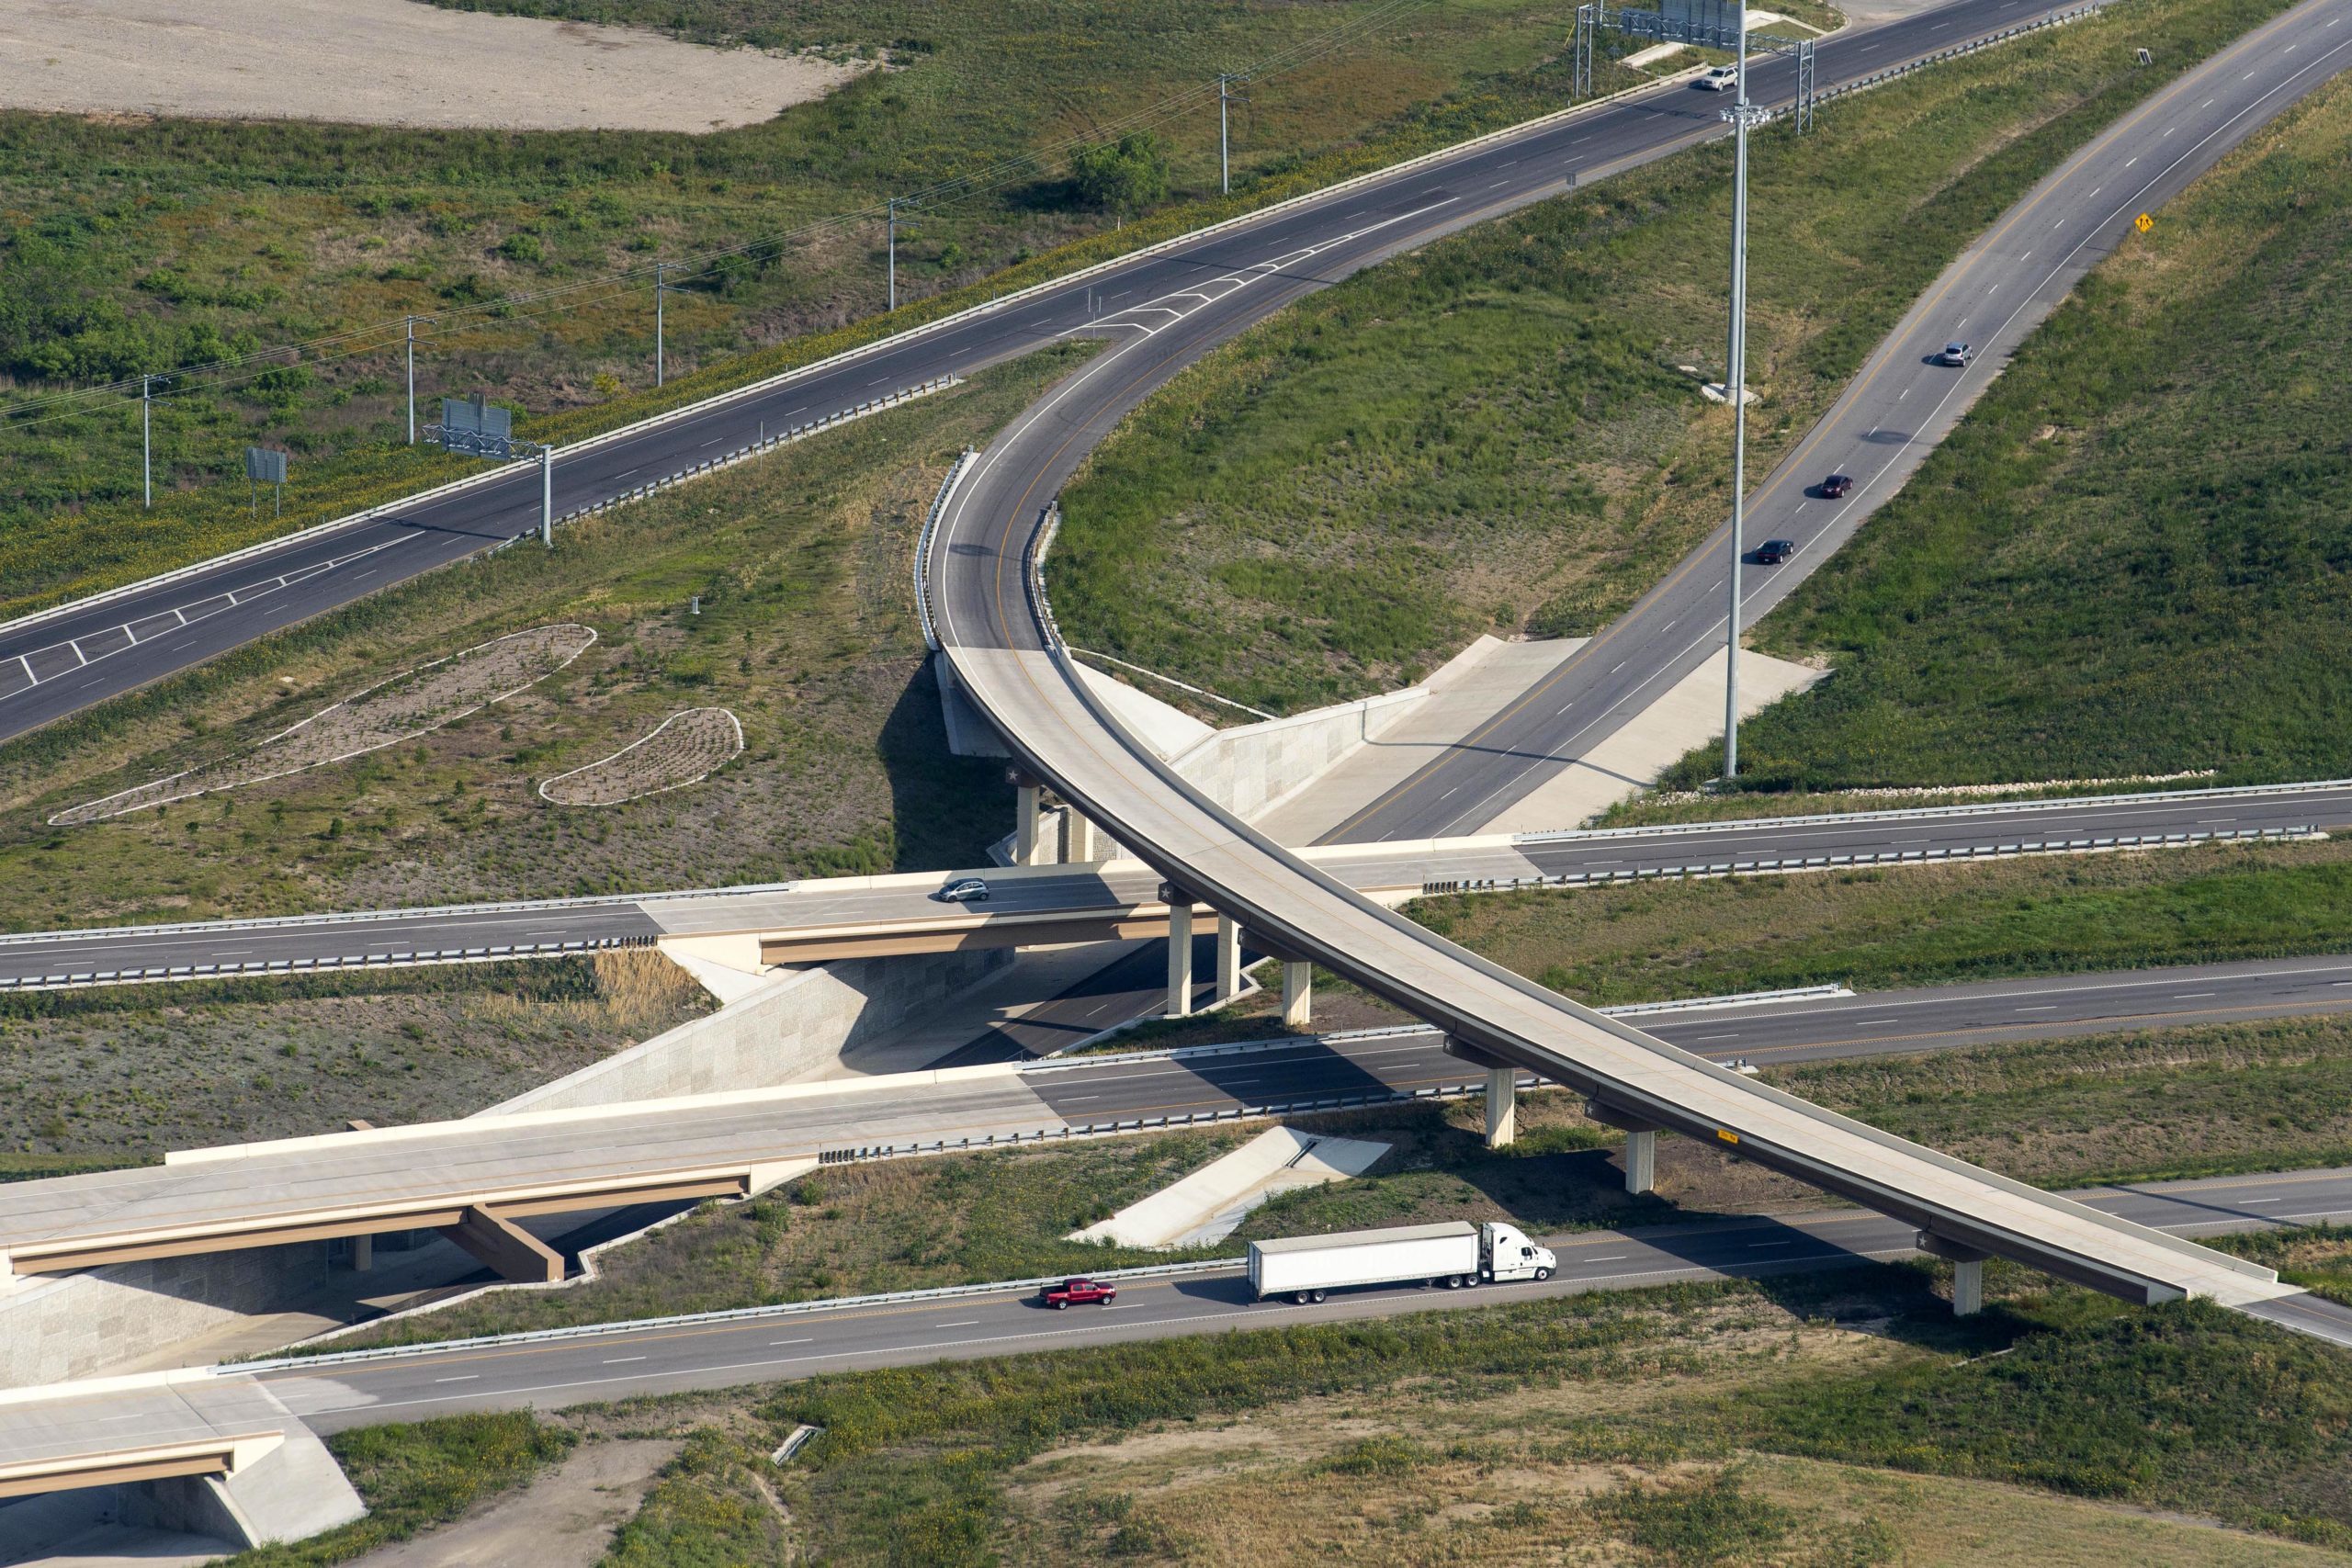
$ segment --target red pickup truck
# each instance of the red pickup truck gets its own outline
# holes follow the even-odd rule
[[[1039,1304],[1064,1311],[1072,1304],[1109,1304],[1117,1294],[1115,1287],[1083,1278],[1070,1278],[1057,1285],[1046,1285],[1040,1290]]]

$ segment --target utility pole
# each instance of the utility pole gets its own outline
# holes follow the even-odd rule
[[[657,307],[656,379],[657,389],[663,385],[665,377],[664,346],[664,309],[666,264],[656,262],[656,303]]]
[[[1744,548],[1745,369],[1748,132],[1752,122],[1764,117],[1748,100],[1747,84],[1747,12],[1740,6],[1736,104],[1724,116],[1736,126],[1735,184],[1726,395],[1732,405],[1735,423],[1734,485],[1728,588],[1724,759],[1724,774],[1726,783],[1737,777],[1738,667],[1742,595],[1741,570]]]
[[[432,321],[434,318],[410,314],[405,317],[406,374],[408,444],[413,446],[417,441],[415,401],[414,346],[415,342],[414,328],[419,321]]]
[[[153,375],[141,375],[142,471],[143,506],[152,510],[152,384]]]
[[[1231,73],[1220,73],[1218,77],[1219,99],[1221,194],[1230,194],[1228,104],[1233,101],[1230,93],[1230,85],[1238,78]]]
[[[890,197],[888,202],[888,308],[893,310],[896,307],[895,254],[896,213],[901,198]]]

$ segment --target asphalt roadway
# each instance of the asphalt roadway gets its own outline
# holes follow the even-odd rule
[[[1408,1287],[1340,1292],[1317,1306],[1254,1302],[1239,1269],[1125,1283],[1112,1307],[1046,1312],[1026,1291],[820,1310],[723,1324],[677,1325],[524,1345],[413,1353],[313,1373],[290,1369],[258,1375],[286,1406],[319,1431],[470,1410],[556,1407],[636,1394],[723,1387],[835,1371],[1148,1339],[1257,1325],[1363,1319],[1689,1280],[1797,1274],[1911,1254],[1911,1227],[1872,1213],[1832,1210],[1776,1216],[1731,1216],[1547,1237],[1562,1264],[1555,1280],[1460,1291]],[[2086,1190],[2070,1195],[2107,1212],[2180,1234],[2196,1235],[2352,1216],[2352,1170],[2338,1169]],[[2266,1304],[2256,1315],[2301,1314],[2297,1327],[2352,1348],[2352,1312],[2301,1294]]]
[[[2342,69],[2352,54],[2346,7],[2334,4],[2300,6],[2225,51],[2227,70],[2202,70],[2153,95],[2043,180],[1950,266],[1874,352],[1832,408],[1748,499],[1740,615],[1744,628],[1766,615],[1905,483],[2003,367],[2007,358],[2091,267],[2133,237],[2135,220],[2154,210],[2275,116]],[[1476,830],[1603,741],[1704,662],[1725,641],[1729,520],[1635,604],[1503,713],[1325,835],[1323,841],[1432,838]],[[1794,552],[1780,565],[1755,564],[1754,547],[1771,537],[1794,541]],[[1974,361],[1958,370],[1933,362],[1947,341],[1972,343]],[[1850,476],[1854,488],[1841,500],[1824,497],[1820,482],[1833,473]]]
[[[1005,360],[1073,333],[1115,333],[1121,325],[1159,326],[1174,300],[1205,288],[1227,292],[1206,308],[1222,338],[1364,264],[1560,191],[1571,176],[1587,182],[1722,134],[1719,97],[1670,85],[1435,160],[1071,280],[955,323],[908,333],[831,367],[814,368],[763,390],[718,400],[554,461],[554,505],[558,514],[613,498],[783,430],[933,380]],[[454,493],[386,507],[360,521],[294,536],[266,551],[207,566],[123,593],[80,602],[0,629],[0,741],[352,601],[535,530],[541,482],[534,463]],[[2030,20],[2052,8],[2030,0],[1958,0],[1952,5],[1820,40],[1815,82],[1826,89]],[[1793,92],[1793,64],[1777,58],[1758,62],[1751,76],[1757,101],[1780,104]],[[1276,288],[1228,288],[1220,280],[1270,254],[1297,256]]]
[[[932,878],[856,878],[707,892],[0,935],[0,991],[337,967],[550,955],[681,935],[751,931],[778,932],[864,923],[933,926],[944,920],[1125,909],[1157,898],[1158,874],[1133,868],[944,872]],[[1335,846],[1312,852],[1313,862],[1356,888],[1392,889],[1436,883],[1702,874],[1720,868],[1838,857],[1973,855],[2134,837],[2328,831],[2352,826],[2352,783],[2278,789],[2190,791],[1815,818],[1768,818],[1686,827],[1571,832],[1504,841]],[[933,897],[937,887],[970,874],[991,878],[992,898],[982,906],[944,906]]]

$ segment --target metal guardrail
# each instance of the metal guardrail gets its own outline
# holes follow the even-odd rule
[[[1818,92],[1814,101],[1818,104],[1885,84],[1951,59],[1961,57],[2020,37],[2098,14],[2114,0],[2098,0],[2094,3],[2048,14],[2033,21],[2020,24]]]
[[[507,943],[449,949],[390,949],[377,953],[105,970],[82,970],[39,976],[0,976],[0,993],[260,976],[277,976],[357,969],[493,962],[654,946],[658,939],[647,933],[594,938]]]
[[[1048,503],[1040,526],[1032,531],[1023,556],[1024,579],[1033,612],[1044,631],[1048,651],[1059,659],[1067,659],[1067,647],[1052,612],[1042,575],[1044,559],[1059,527],[1060,517],[1058,495]]]
[[[2120,806],[2192,802],[2222,803],[2241,798],[2352,792],[2352,778],[2284,784],[1962,803],[1847,813],[1818,813],[1802,816],[1654,824],[1608,829],[1555,829],[1510,834],[1513,845],[1576,840],[1608,841],[1633,838],[1742,831],[1831,824],[1889,822],[2024,813],[2039,810],[2103,809]]]
[[[923,1301],[943,1300],[1035,1290],[1076,1276],[1069,1272],[1050,1276],[793,1303],[517,1332],[510,1334],[218,1364],[204,1370],[213,1376],[236,1377],[279,1371],[298,1371],[492,1348],[605,1337],[678,1327],[744,1322]],[[1085,1278],[1112,1282],[1235,1270],[1244,1260],[1234,1257],[1086,1272]]]
[[[950,376],[933,378],[878,399],[867,400],[806,423],[789,426],[786,431],[636,487],[613,497],[560,514],[555,521],[567,522],[598,514],[648,497],[653,493],[762,455],[781,446],[791,444],[958,384],[961,378]]]
[[[941,650],[928,590],[928,564],[937,525],[950,500],[979,454],[968,446],[955,461],[929,509],[915,548],[912,569],[913,587],[922,632],[927,645],[933,653]]]
[[[1522,878],[1463,879],[1423,883],[1423,896],[1562,886],[1599,886],[1636,881],[1787,873],[1831,868],[1978,860],[2039,853],[2082,852],[2150,847],[2181,847],[2196,843],[2237,840],[2310,839],[2319,835],[2315,825],[2299,827],[2189,831],[2177,833],[2079,837],[1922,850],[1896,850],[1800,857],[1761,858]]]

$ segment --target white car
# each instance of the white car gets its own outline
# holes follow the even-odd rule
[[[1965,367],[1973,357],[1973,346],[1966,343],[1953,340],[1946,344],[1935,356],[1935,362],[1940,366],[1955,367]]]
[[[1736,67],[1729,65],[1719,65],[1710,68],[1693,81],[1693,87],[1718,93],[1732,92],[1737,87],[1738,74]]]

